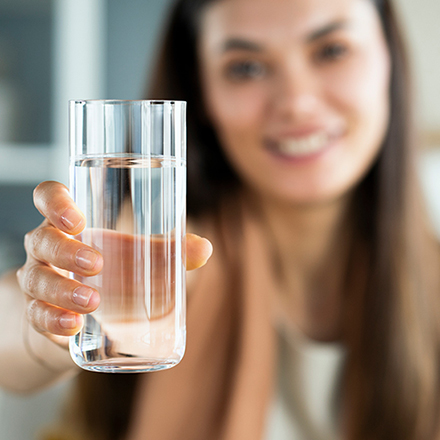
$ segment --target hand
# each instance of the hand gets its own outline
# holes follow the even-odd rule
[[[26,235],[25,240],[27,259],[25,264],[17,273],[18,282],[27,299],[27,319],[34,328],[61,345],[66,346],[66,337],[76,334],[83,325],[83,314],[91,313],[98,307],[100,300],[98,291],[68,277],[68,272],[73,272],[78,279],[97,275],[103,267],[104,257],[96,250],[66,235],[77,235],[84,229],[86,222],[84,217],[72,200],[66,187],[58,182],[44,182],[34,190],[34,204],[45,218],[40,226]],[[186,264],[187,270],[193,270],[204,265],[212,253],[212,246],[208,240],[192,234],[186,234],[187,256]]]

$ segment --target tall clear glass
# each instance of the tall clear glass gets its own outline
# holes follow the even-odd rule
[[[86,229],[75,238],[98,250],[104,257],[104,267],[97,276],[89,277],[71,276],[99,291],[102,302],[94,313],[86,315],[83,329],[70,339],[70,352],[74,361],[84,369],[105,372],[139,372],[166,369],[177,365],[184,355],[186,339],[185,259],[186,183],[186,103],[175,101],[141,101],[92,100],[70,102],[70,190],[75,201],[87,218]]]

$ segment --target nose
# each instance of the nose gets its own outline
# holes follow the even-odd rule
[[[309,120],[311,116],[315,114],[322,100],[319,81],[311,70],[297,63],[283,69],[274,80],[274,86],[272,98],[272,109],[276,116],[288,121],[300,122],[304,120]]]

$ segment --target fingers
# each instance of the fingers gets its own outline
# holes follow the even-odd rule
[[[26,312],[29,323],[38,331],[42,333],[48,333],[53,335],[66,336],[72,336],[79,332],[83,324],[83,318],[82,316],[53,306],[38,300],[33,299],[29,299]]]
[[[27,234],[25,238],[25,247],[29,256],[38,261],[53,265],[58,268],[73,272],[79,275],[88,276],[96,275],[103,268],[103,259],[99,252],[88,246],[76,240],[69,238],[62,232],[50,225],[43,225]]]
[[[46,219],[41,226],[27,234],[25,238],[25,246],[28,257],[26,263],[17,273],[18,282],[27,299],[27,316],[30,323],[40,332],[54,335],[69,336],[77,333],[83,325],[83,318],[81,314],[90,313],[99,306],[99,296],[98,292],[62,275],[58,269],[70,271],[82,276],[94,275],[100,271],[103,263],[101,255],[96,251],[81,243],[66,236],[65,233],[75,235],[84,229],[86,222],[85,218],[72,200],[66,187],[58,182],[43,182],[34,189],[34,204]]]
[[[74,280],[61,275],[50,267],[39,264],[29,266],[24,266],[17,274],[18,281],[23,292],[33,299],[46,302],[55,306],[81,314],[90,313],[98,307],[99,303],[99,295],[97,291]]]
[[[27,264],[17,272],[17,278],[22,290],[26,295],[28,304],[27,309],[27,316],[30,323],[36,330],[62,336],[69,336],[78,332],[83,324],[83,318],[79,314],[91,313],[98,307],[100,299],[97,291],[74,280],[65,277],[52,268],[41,264]]]
[[[80,314],[90,313],[98,307],[100,299],[97,291],[74,280],[65,277],[50,267],[39,264],[27,264],[17,272],[17,278],[22,290],[26,295],[27,301],[27,317],[30,323],[36,330],[62,336],[70,336],[77,333],[83,325],[83,319]]]
[[[81,232],[86,225],[86,221],[84,216],[77,207],[70,196],[67,188],[59,182],[48,181],[40,184],[34,189],[34,203],[36,207],[45,218],[56,227],[69,234],[75,235]]]
[[[186,251],[187,249],[186,266],[187,270],[192,270],[196,269],[205,265],[207,261],[210,257],[213,251],[212,245],[210,241],[194,234],[186,234]]]

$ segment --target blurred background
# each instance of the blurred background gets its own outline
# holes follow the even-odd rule
[[[148,80],[149,67],[154,63],[156,45],[160,39],[160,31],[171,0],[0,0],[0,274],[20,265],[24,262],[23,235],[40,223],[41,217],[32,204],[32,190],[40,181],[52,179],[68,183],[68,131],[67,100],[72,99],[111,98],[118,99],[141,99]],[[438,24],[440,5],[439,0],[394,0],[400,13],[411,55],[416,83],[417,115],[421,129],[421,143],[420,175],[433,226],[440,238],[440,98],[440,28]],[[29,440],[34,438],[39,429],[57,417],[63,393],[68,392],[69,384],[64,384],[31,396],[15,396],[0,391],[0,440]]]

